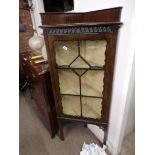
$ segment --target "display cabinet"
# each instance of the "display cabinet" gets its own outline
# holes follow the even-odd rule
[[[44,34],[48,57],[48,61],[50,69],[52,83],[52,87],[57,110],[58,119],[60,132],[60,136],[62,140],[64,139],[62,127],[63,127],[62,123],[66,120],[71,121],[78,121],[82,122],[86,124],[95,124],[103,128],[107,134],[108,122],[109,118],[110,103],[112,87],[112,82],[114,67],[116,44],[118,29],[121,26],[120,17],[122,7],[117,7],[119,8],[115,8],[97,11],[84,13],[47,13],[41,14],[42,20],[42,26]],[[104,145],[106,142],[106,135],[108,135],[104,133]]]

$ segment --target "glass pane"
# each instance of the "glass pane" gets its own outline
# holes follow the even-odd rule
[[[72,96],[62,95],[62,100],[63,114],[71,115],[76,116],[81,116],[81,112],[80,101],[80,97]]]
[[[72,71],[68,69],[69,70],[65,69],[67,70],[60,70],[59,68],[58,72],[59,76],[59,81],[60,93],[69,94],[73,94],[77,95],[75,94],[79,95],[80,94],[79,81],[79,77]]]
[[[71,68],[89,68],[89,65],[83,60],[81,60],[83,59],[79,57],[71,64]]]
[[[82,95],[93,96],[102,97],[103,88],[104,82],[103,84],[104,73],[103,71],[95,70],[90,70],[88,71],[84,74],[83,75],[81,78],[81,89]]]
[[[101,105],[102,99],[94,98],[86,97],[82,97],[82,113],[83,117],[85,117],[97,119],[101,118],[101,114],[102,104]]]
[[[101,115],[102,103],[102,98],[92,98],[95,97],[103,97],[103,90],[104,82],[103,84],[104,75],[104,71],[102,70],[89,70],[90,66],[96,66],[100,67],[104,66],[105,62],[105,54],[107,43],[105,40],[97,40],[93,41],[89,40],[85,40],[80,41],[56,41],[54,44],[55,51],[56,57],[56,61],[57,65],[61,66],[62,65],[68,66],[68,68],[64,69],[58,69],[59,81],[60,92],[62,99],[62,101],[63,113],[69,115],[77,116],[81,116],[81,106],[80,106],[82,103],[82,113],[83,117],[96,118],[100,119]],[[81,95],[88,96],[90,96],[88,97],[82,97],[82,101],[80,104],[80,82],[79,79],[81,75]],[[79,95],[79,96],[72,96],[68,94],[77,95]],[[62,95],[65,94],[67,95]]]
[[[65,42],[61,41],[57,41],[53,43],[55,44],[54,45],[56,56],[56,63],[59,65],[69,65],[78,55],[78,49],[77,42],[75,41],[69,41]]]
[[[105,62],[105,55],[106,47],[107,43],[106,40],[98,40],[92,41],[89,40],[85,41],[81,41],[81,56],[92,66],[104,66]]]

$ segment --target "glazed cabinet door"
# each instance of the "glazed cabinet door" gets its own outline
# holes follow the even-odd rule
[[[114,51],[111,47],[115,44],[113,34],[96,35],[98,34],[89,34],[85,35],[55,36],[48,36],[49,52],[50,63],[51,61],[52,80],[54,84],[55,98],[57,100],[58,106],[57,105],[59,116],[75,117],[80,118],[92,119],[107,122],[109,107],[109,100],[108,96],[111,91],[111,84],[113,68],[114,55]]]

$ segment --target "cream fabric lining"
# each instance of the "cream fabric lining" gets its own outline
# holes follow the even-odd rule
[[[62,95],[62,101],[63,113],[69,115],[77,116],[81,116],[80,100],[80,98],[75,96],[70,96]]]
[[[90,70],[82,76],[82,82],[81,89],[82,95],[93,96],[97,96],[102,97],[103,86],[103,78],[104,74],[103,71],[94,71]],[[59,70],[59,76],[60,92],[63,94],[72,94],[79,95],[80,93],[79,83],[79,79],[77,75],[73,72],[69,70]],[[100,118],[101,114],[101,105],[102,99],[86,97],[82,97],[82,101],[83,117],[98,118]],[[80,97],[67,96],[67,97],[62,95],[62,99],[63,113],[66,114],[76,116],[80,116]],[[102,81],[102,82],[98,82],[99,80]]]
[[[61,42],[63,41],[56,41],[54,44],[55,51],[56,55],[56,63],[59,65],[69,65],[78,55],[78,49],[77,42],[73,41]]]
[[[81,80],[82,82],[81,81],[82,93],[83,95],[92,96],[102,97],[103,87],[104,83],[103,85],[104,72],[102,71],[94,70],[90,70],[88,71],[83,75]]]
[[[81,91],[82,95],[93,96],[102,97],[103,87],[104,83],[103,85],[104,72],[103,71],[99,71],[89,70],[81,77]],[[59,70],[58,72],[59,76],[59,80],[60,92],[66,94],[71,94],[80,95],[79,78],[73,71],[69,70]]]
[[[104,40],[98,40],[92,41],[86,40],[88,41],[81,41],[81,56],[92,66],[104,66],[105,62],[105,53],[107,42]]]
[[[80,42],[80,46],[81,56],[92,66],[104,66],[105,62],[105,53],[107,42],[104,40],[100,40],[92,41],[86,40],[88,41],[82,41]],[[88,70],[81,78],[81,91],[82,95],[102,97],[103,87],[104,72],[103,71],[95,70]],[[55,43],[56,61],[57,65],[69,65],[78,55],[78,51],[77,42],[73,41],[64,42],[60,41]],[[79,78],[72,70],[67,69],[63,70],[59,69],[58,72],[59,76],[59,80],[60,90],[61,94],[71,94],[80,95]],[[82,112],[83,117],[95,118],[99,118],[101,117],[102,101],[100,98],[82,97],[82,108],[83,114]],[[69,115],[77,116],[81,116],[80,97],[76,96],[62,95],[62,99],[63,113]],[[74,68],[88,68],[89,66],[79,57],[72,63],[71,67]],[[78,69],[74,70],[79,73],[84,71],[86,70],[76,70]]]
[[[82,57],[92,66],[104,66],[105,62],[105,54],[107,43],[107,41],[105,40],[97,40],[93,41],[88,40],[84,41],[81,41],[80,46],[80,52]],[[69,65],[72,61],[73,60],[78,56],[78,49],[77,42],[75,41],[69,41],[65,42],[61,41],[56,41],[54,44],[56,56],[56,61],[58,65]],[[81,66],[81,63],[79,63],[78,67]],[[84,65],[83,67],[85,67]]]
[[[94,118],[95,118],[99,119],[101,116],[101,112],[102,106],[101,101],[102,103],[102,99],[86,97],[82,97],[82,113],[83,117]],[[68,115],[77,116],[81,116],[81,115],[80,98],[75,96],[72,96],[62,95],[62,99],[63,113]]]
[[[102,103],[101,105],[102,99],[94,98],[86,97],[82,97],[82,111],[83,117],[94,118],[100,119],[99,118],[101,117]]]
[[[72,94],[79,95],[80,94],[79,79],[77,75],[72,71],[70,70],[59,70],[58,72],[59,76],[59,80],[60,92],[63,93],[68,94]]]

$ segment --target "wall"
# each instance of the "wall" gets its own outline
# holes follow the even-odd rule
[[[108,8],[120,6],[123,6],[121,20],[123,23],[123,25],[120,30],[118,38],[117,51],[115,63],[115,69],[113,83],[113,88],[111,105],[110,120],[108,139],[107,143],[109,147],[113,154],[117,154],[119,152],[121,140],[121,134],[122,130],[123,120],[125,113],[125,108],[128,98],[128,90],[130,78],[131,70],[133,62],[134,56],[134,36],[133,38],[134,31],[133,27],[134,25],[134,0],[116,0],[118,1],[112,0],[83,0],[74,0],[75,4],[75,10],[73,11],[80,12],[91,11],[95,10]],[[97,136],[100,136],[100,132],[95,129],[90,127],[92,131],[94,130],[95,135],[97,132]]]
[[[128,135],[129,133],[135,129],[135,86],[134,86],[130,89],[132,90],[131,95],[131,97],[129,101],[130,101],[129,105],[130,103],[127,115],[126,123],[125,127],[125,131],[124,136]]]
[[[128,91],[127,96],[126,104],[125,105],[123,118],[121,128],[121,133],[119,139],[118,147],[120,150],[123,141],[126,135],[127,135],[132,132],[135,128],[135,61],[133,61],[131,72],[129,83]]]
[[[127,97],[128,99],[126,104],[126,108],[128,110],[124,113],[126,113],[125,123],[124,125],[125,129],[123,137],[127,135],[132,131],[135,129],[135,63],[134,61],[132,68],[132,70],[130,80],[128,92],[128,97]]]

